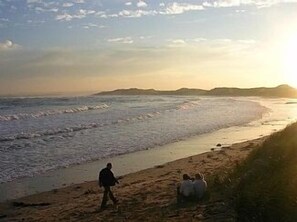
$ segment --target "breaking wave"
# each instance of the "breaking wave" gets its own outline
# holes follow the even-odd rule
[[[66,114],[71,114],[75,113],[84,112],[92,110],[97,110],[104,109],[108,108],[108,105],[104,104],[100,105],[94,106],[84,106],[73,108],[66,109],[62,110],[53,110],[41,111],[34,113],[23,113],[8,115],[0,115],[0,121],[12,121],[26,119],[35,118],[39,118],[53,115]]]

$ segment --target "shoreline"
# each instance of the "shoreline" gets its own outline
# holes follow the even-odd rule
[[[213,131],[184,139],[176,142],[161,146],[157,146],[151,149],[134,152],[113,157],[84,163],[77,165],[73,165],[66,168],[60,168],[46,172],[41,174],[37,174],[32,177],[24,177],[0,184],[0,203],[6,201],[34,194],[61,188],[74,184],[76,184],[97,179],[99,169],[105,166],[107,162],[111,162],[116,163],[113,170],[119,175],[125,175],[129,173],[135,172],[186,157],[206,152],[213,148],[219,143],[224,146],[269,135],[284,128],[289,124],[296,120],[295,114],[297,107],[287,105],[284,100],[264,100],[257,98],[249,98],[249,101],[253,101],[259,103],[270,110],[259,119],[239,126],[234,126]]]
[[[31,221],[92,221],[96,220],[113,219],[110,221],[118,221],[123,219],[123,215],[133,221],[142,218],[149,218],[148,221],[153,221],[160,216],[162,209],[170,207],[175,201],[175,195],[176,185],[180,180],[183,173],[188,173],[192,176],[199,171],[203,173],[207,179],[216,172],[230,169],[244,159],[251,151],[265,140],[267,136],[234,144],[214,151],[209,151],[204,153],[183,158],[150,168],[124,175],[120,179],[120,184],[114,188],[114,192],[120,201],[120,213],[113,207],[109,206],[108,210],[101,212],[97,211],[102,195],[102,189],[98,188],[97,181],[93,181],[70,185],[70,186],[24,197],[16,200],[0,204],[0,211],[4,219]],[[187,217],[187,212],[183,212],[176,218],[176,221]],[[149,214],[153,208],[156,212],[155,219]],[[118,176],[116,170],[112,171]]]
[[[121,176],[139,171],[187,157],[207,152],[216,147],[219,142],[223,146],[229,146],[232,144],[250,140],[268,135],[285,127],[284,126],[271,124],[262,125],[260,121],[265,121],[263,118],[241,126],[236,126],[222,129],[209,133],[203,134],[173,143],[147,150],[140,151],[100,160],[94,161],[79,165],[75,165],[67,168],[61,168],[57,170],[47,172],[43,174],[32,177],[21,178],[11,182],[0,184],[0,203],[6,201],[20,198],[38,193],[49,191],[54,189],[58,189],[75,184],[79,184],[83,182],[96,180],[98,175],[98,171],[105,166],[108,161],[114,163],[114,171],[119,176]]]

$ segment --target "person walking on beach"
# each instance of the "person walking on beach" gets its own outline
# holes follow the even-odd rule
[[[201,200],[205,193],[207,188],[207,183],[204,178],[204,177],[201,173],[198,173],[195,175],[195,179],[193,183],[194,193],[196,200]]]
[[[111,171],[112,167],[112,163],[108,163],[106,167],[107,168],[102,169],[99,174],[99,180],[98,182],[100,187],[104,186],[104,191],[101,205],[101,209],[105,209],[108,199],[108,195],[111,200],[112,200],[115,205],[118,201],[114,196],[111,190],[111,186],[115,186],[116,182],[117,184],[119,183],[117,179],[114,176],[113,172]]]

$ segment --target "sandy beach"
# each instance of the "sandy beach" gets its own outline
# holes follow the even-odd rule
[[[254,148],[264,141],[266,137],[262,137],[257,139],[235,144],[231,146],[218,146],[218,149],[201,154],[181,159],[148,169],[126,175],[119,178],[120,184],[113,188],[115,196],[120,200],[118,205],[114,206],[110,203],[105,211],[98,210],[102,196],[102,190],[97,186],[97,181],[87,182],[29,196],[12,201],[0,204],[0,221],[215,221],[234,221],[235,217],[234,212],[228,206],[228,202],[224,201],[219,194],[212,192],[212,185],[209,186],[209,198],[199,203],[194,203],[186,207],[177,207],[176,202],[176,186],[179,182],[183,173],[187,173],[193,176],[196,172],[200,172],[204,174],[206,179],[226,172],[245,158],[250,152]]]
[[[64,1],[42,0],[0,0],[0,222],[109,222],[139,221],[160,222],[164,221],[251,222],[297,222],[297,0],[280,1],[178,0],[159,1],[139,0],[70,0]]]

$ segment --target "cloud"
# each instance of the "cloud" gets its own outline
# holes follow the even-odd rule
[[[63,3],[63,5],[61,6],[66,7],[71,7],[75,4],[71,3],[67,2],[69,3]]]
[[[99,13],[99,15],[98,16],[102,18],[115,18],[120,16],[117,14],[106,14],[105,12],[103,13]]]
[[[202,42],[208,40],[205,38],[200,37],[198,38],[194,38],[193,41],[198,42]]]
[[[127,44],[131,44],[135,41],[130,37],[122,37],[118,38],[112,38],[107,40],[108,42],[113,43],[120,43]]]
[[[93,9],[88,8],[79,10],[92,12],[93,11],[104,10],[104,12],[96,15],[101,18],[115,18],[120,17],[133,18],[137,18],[145,16],[168,15],[176,15],[186,13],[192,11],[208,10],[212,8],[221,8],[234,7],[237,13],[243,13],[250,9],[243,6],[253,6],[260,9],[270,7],[278,4],[297,3],[297,0],[209,0],[197,1],[191,0],[187,2],[174,0],[166,1],[162,1],[149,5],[147,0],[106,0],[102,1],[90,0],[68,0],[64,2],[55,1],[51,0],[47,1],[43,0],[26,0],[29,9],[35,10],[36,13],[47,12],[56,12],[55,19],[61,21],[70,21],[74,19],[79,19],[84,18],[91,13],[78,12],[70,11],[70,9],[74,9],[79,6],[87,6],[89,2]],[[0,24],[1,28],[5,26],[4,24]],[[108,8],[111,6],[118,6],[116,7]],[[125,10],[125,8],[130,9],[132,10]],[[126,6],[132,6],[130,7],[124,7]]]
[[[6,25],[11,21],[9,19],[5,18],[0,18],[0,28],[4,27],[8,26]]]
[[[9,19],[7,18],[0,18],[0,21],[5,22],[9,22]]]
[[[251,3],[251,1],[247,0],[249,1],[242,1],[242,2],[238,0],[228,0],[230,1],[224,0],[220,0],[216,1],[207,1],[203,2],[203,6],[208,7],[214,7],[218,8],[223,7],[229,7],[240,6],[241,4],[245,4],[245,2],[247,2]]]
[[[29,10],[32,10],[36,12],[34,13],[40,14],[42,13],[53,12],[55,13],[59,11],[59,7],[60,7],[59,3],[53,1],[49,1],[45,2],[44,0],[27,0],[27,6]],[[35,21],[38,22],[38,20]]]
[[[154,37],[152,36],[139,36],[139,38],[140,40],[151,39]]]
[[[147,3],[141,0],[138,2],[137,3],[137,7],[142,8],[144,8],[148,6]]]
[[[110,14],[108,14],[104,11],[97,11],[95,14],[96,17],[105,18],[112,18],[119,17],[119,14],[114,14],[116,13]]]
[[[204,7],[213,7],[217,8],[234,7],[245,6],[252,5],[256,6],[258,8],[265,8],[270,7],[277,4],[284,3],[297,3],[297,1],[295,0],[252,0],[221,0],[211,1],[207,0],[209,1],[204,1],[203,4]]]
[[[118,16],[122,17],[126,17],[135,18],[145,16],[151,15],[155,15],[159,13],[158,12],[153,10],[147,10],[149,11],[143,10],[123,10],[118,13]]]
[[[188,39],[187,42],[188,46],[197,48],[198,47],[200,51],[210,52],[214,54],[219,55],[226,57],[231,56],[236,56],[240,58],[240,55],[244,56],[247,53],[251,55],[257,48],[261,48],[258,42],[252,39],[241,39],[237,40],[229,39],[214,39],[198,38],[194,38],[192,39]]]
[[[194,48],[198,48],[205,51],[213,51],[211,52],[220,51],[224,51],[224,53],[243,53],[243,52],[255,47],[257,45],[257,41],[256,41],[252,39],[239,39],[237,40],[220,38],[218,39],[208,39],[200,37],[196,37],[198,38],[180,39],[167,39],[168,45],[166,46],[171,47],[177,47]]]
[[[173,43],[176,44],[185,44],[186,42],[184,40],[180,39],[175,39],[170,41]]]
[[[29,19],[29,20],[26,21],[28,25],[29,24],[32,26],[38,26],[43,24],[47,21],[43,20],[34,21]]]
[[[57,15],[56,18],[56,20],[61,21],[71,21],[73,19],[80,19],[84,18],[88,15],[94,14],[97,12],[93,10],[88,10],[80,9],[77,13],[72,15],[67,13]]]
[[[17,7],[13,5],[12,6],[11,4],[10,9],[15,11],[16,9],[17,11]]]
[[[80,9],[79,12],[81,14],[87,15],[96,13],[96,11],[94,10],[88,10]]]
[[[53,8],[47,9],[40,7],[35,7],[35,10],[37,13],[42,12],[57,12],[60,10],[57,8]]]
[[[109,14],[104,11],[97,12],[96,15],[102,18],[124,17],[131,18],[137,18],[145,16],[166,15],[181,14],[189,11],[204,10],[204,9],[203,5],[196,4],[180,3],[174,2],[166,5],[163,2],[158,5],[162,8],[157,8],[149,10],[140,9],[130,10],[123,10]],[[137,3],[137,7],[140,8],[144,8],[148,6],[146,2],[142,1],[138,1]],[[132,2],[126,2],[125,5],[132,5]]]
[[[102,25],[98,25],[93,23],[90,23],[86,24],[82,27],[86,29],[93,28],[98,28],[103,29],[101,28],[106,28],[106,26]]]
[[[38,3],[42,3],[42,0],[27,0],[27,4]]]
[[[67,21],[71,21],[74,17],[71,15],[67,13],[63,13],[65,14],[61,14],[56,16],[56,20]]]
[[[220,48],[221,46],[232,45],[244,45],[249,46],[257,44],[257,41],[252,39],[239,39],[237,40],[225,38],[211,39],[209,39],[201,37],[196,37],[198,38],[184,39],[170,39],[166,41],[176,44],[188,44],[188,46],[197,46],[197,44],[204,45],[202,44],[207,45],[210,47],[217,48],[217,47]]]
[[[170,42],[169,43],[169,45],[167,46],[172,47],[178,47],[185,46],[187,44],[185,40],[181,39],[170,39],[166,41]]]
[[[122,9],[114,10],[97,11],[93,10],[81,9],[76,13],[71,13],[61,9],[59,10],[64,13],[56,15],[56,20],[69,21],[76,18],[77,19],[85,18],[87,15],[94,14],[98,17],[103,18],[115,18],[120,17],[133,18],[137,18],[145,16],[168,15],[174,15],[181,14],[192,11],[197,11],[206,10],[210,8],[218,8],[235,7],[255,5],[258,8],[268,7],[280,3],[297,2],[297,0],[288,0],[284,1],[278,0],[220,0],[213,1],[211,0],[206,0],[200,3],[195,4],[189,3],[174,2],[168,3],[161,2],[153,8],[147,9],[148,5],[145,1],[141,0],[135,3],[138,8],[131,10]],[[70,7],[74,5],[74,3],[85,3],[85,1],[79,0],[74,1],[62,4],[64,8]],[[48,11],[57,12],[57,8],[44,9],[40,8],[34,8],[38,11]],[[46,4],[40,0],[27,0],[33,3],[39,3]],[[125,6],[129,6],[134,5],[132,1],[124,2]],[[241,8],[236,10],[237,13],[242,13],[247,10]],[[48,6],[52,4],[52,2],[47,3]]]
[[[1,51],[4,50],[18,49],[22,47],[21,46],[15,43],[14,44],[11,40],[7,40],[3,42],[0,42],[0,49]]]
[[[184,13],[188,11],[203,10],[204,10],[204,7],[201,5],[192,4],[184,3],[180,3],[174,2],[172,3],[167,5],[165,9],[159,13],[162,14],[170,15],[175,14],[180,14]]]
[[[86,3],[85,2],[85,0],[76,0],[73,2],[80,4]]]

